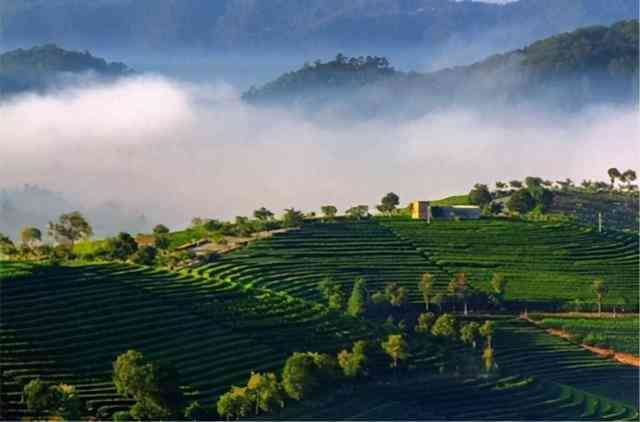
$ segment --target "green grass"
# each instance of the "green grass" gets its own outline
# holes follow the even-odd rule
[[[456,195],[447,197],[439,200],[431,201],[431,205],[449,206],[468,205],[474,205],[470,202],[468,194],[462,195]]]
[[[208,237],[213,234],[201,226],[197,227],[192,227],[184,230],[172,232],[168,235],[169,241],[169,248],[174,249],[183,245]]]
[[[105,248],[107,241],[102,239],[100,240],[86,240],[80,241],[75,243],[73,247],[73,251],[76,255],[83,256],[95,256]]]

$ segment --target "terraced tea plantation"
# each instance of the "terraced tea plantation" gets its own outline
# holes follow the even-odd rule
[[[2,368],[2,403],[8,403],[4,411],[10,419],[23,415],[25,410],[20,403],[22,385],[34,378],[75,385],[94,415],[109,417],[114,411],[127,408],[132,402],[118,396],[111,381],[113,362],[117,355],[133,348],[153,358],[176,364],[189,394],[206,402],[213,402],[219,393],[234,383],[245,382],[250,371],[279,369],[292,350],[335,350],[369,334],[366,328],[350,319],[327,315],[322,308],[284,295],[265,291],[240,289],[232,283],[121,265],[97,265],[76,267],[35,267],[29,277],[3,278],[1,299],[2,321],[0,328]],[[12,270],[29,271],[15,265]]]
[[[550,335],[526,322],[507,318],[496,319],[497,328],[495,345],[499,376],[492,378],[445,377],[432,374],[414,378],[403,372],[401,383],[358,386],[355,390],[347,389],[326,397],[323,402],[287,407],[281,415],[282,419],[388,419],[409,420],[414,419],[451,420],[638,420],[638,390],[638,369],[600,358],[582,348]]]
[[[596,300],[591,288],[594,278],[602,278],[610,289],[604,301],[607,310],[621,298],[626,298],[629,307],[637,308],[639,271],[638,248],[638,237],[630,234],[599,234],[579,226],[493,219],[483,219],[470,221],[433,221],[430,225],[423,221],[393,220],[382,223],[400,237],[416,246],[433,262],[447,272],[465,271],[470,277],[471,284],[487,290],[493,273],[502,273],[508,282],[506,299],[514,301],[570,301],[577,299],[592,303]]]
[[[352,345],[355,340],[379,336],[381,325],[328,310],[321,300],[318,284],[327,275],[350,289],[356,277],[366,277],[368,292],[384,289],[385,283],[396,282],[408,288],[413,304],[421,302],[416,285],[424,271],[435,275],[435,292],[444,292],[454,272],[468,271],[472,284],[485,289],[494,271],[506,276],[508,301],[570,301],[577,297],[592,300],[591,284],[594,278],[603,278],[609,287],[605,308],[625,297],[627,310],[638,305],[638,239],[627,234],[601,235],[573,226],[499,220],[418,222],[407,220],[379,220],[351,221],[338,219],[332,222],[307,222],[302,228],[257,241],[210,264],[178,273],[116,263],[66,266],[0,262],[0,348],[2,413],[8,419],[32,416],[20,401],[23,384],[34,378],[75,385],[91,416],[109,420],[115,411],[126,409],[134,402],[118,395],[112,382],[112,364],[118,355],[134,348],[150,359],[172,362],[177,368],[188,398],[210,405],[232,385],[244,384],[251,371],[278,371],[294,350],[334,353]],[[440,370],[463,345],[443,349],[433,337],[425,337],[424,347],[411,349],[411,364],[395,376],[357,385],[332,385],[331,393],[315,400],[289,404],[278,417],[284,419],[430,419],[493,420],[534,419],[638,420],[638,370],[597,356],[512,315],[478,317],[495,319],[497,326],[494,345],[498,372],[491,377],[476,371],[465,376]],[[619,340],[638,343],[637,324],[626,320],[593,323],[588,329],[621,334]],[[388,357],[379,349],[371,360],[379,373],[391,374]],[[414,321],[417,305],[404,310]],[[406,336],[419,335],[409,329]]]
[[[420,301],[417,286],[421,273],[429,272],[436,276],[436,289],[444,291],[449,279],[449,274],[414,248],[410,242],[400,239],[390,230],[374,221],[337,221],[328,223],[308,223],[301,229],[278,235],[271,239],[258,241],[243,250],[225,257],[201,269],[201,273],[213,275],[249,286],[262,287],[285,292],[304,299],[317,300],[320,296],[317,286],[323,277],[328,276],[350,289],[356,277],[364,277],[370,290],[382,290],[387,282],[396,282],[408,288],[414,302]]]

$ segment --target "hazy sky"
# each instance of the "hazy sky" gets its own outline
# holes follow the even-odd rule
[[[96,85],[43,96],[26,95],[0,105],[0,154],[3,158],[2,185],[39,184],[91,205],[115,198],[150,217],[152,221],[181,226],[195,216],[226,218],[247,214],[263,205],[279,213],[287,206],[317,211],[321,205],[331,203],[342,209],[355,204],[374,204],[389,190],[399,194],[403,203],[416,199],[430,199],[465,192],[476,182],[490,183],[533,175],[554,179],[604,178],[609,166],[632,167],[638,164],[638,137],[640,124],[634,111],[607,109],[593,110],[571,118],[552,119],[521,113],[505,113],[489,116],[481,111],[449,110],[413,121],[338,121],[329,125],[326,120],[310,120],[292,110],[259,110],[241,103],[235,90],[225,83],[185,84],[157,76],[143,76],[108,85]]]

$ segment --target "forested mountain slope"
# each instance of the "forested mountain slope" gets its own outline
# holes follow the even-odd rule
[[[43,89],[50,85],[61,81],[67,76],[90,73],[94,76],[105,78],[112,78],[129,75],[134,72],[122,63],[112,62],[110,63],[103,59],[92,56],[88,51],[81,52],[65,50],[53,44],[49,44],[26,49],[18,49],[0,54],[0,95],[4,94],[36,89]]]
[[[482,2],[439,0],[359,0],[355,1],[329,0],[273,0],[267,1],[245,0],[96,0],[85,2],[70,0],[4,0],[0,5],[0,44],[11,45],[57,42],[94,48],[98,47],[174,47],[179,46],[222,47],[236,49],[259,48],[266,45],[294,51],[302,46],[348,47],[353,46],[419,46],[427,48],[440,48],[452,41],[464,44],[481,40],[503,49],[512,48],[552,34],[586,25],[609,24],[617,20],[634,18],[638,15],[638,3],[632,0],[521,0],[502,5]]]
[[[382,111],[407,107],[419,110],[427,110],[458,103],[485,104],[489,101],[504,103],[518,103],[526,101],[538,101],[568,109],[601,102],[637,102],[638,50],[638,20],[619,22],[609,27],[601,26],[587,27],[541,40],[521,49],[494,56],[469,66],[462,66],[426,74],[397,72],[382,58],[347,58],[340,55],[331,62],[308,64],[298,71],[288,73],[259,89],[251,89],[244,97],[252,102],[297,102],[314,104],[328,102],[351,102],[361,108],[363,103],[375,110]],[[384,67],[369,68],[362,63],[384,63]],[[387,98],[394,98],[393,108],[389,102]]]

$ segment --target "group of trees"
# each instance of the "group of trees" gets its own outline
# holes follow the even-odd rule
[[[487,185],[481,184],[476,184],[469,194],[470,203],[480,206],[486,214],[498,214],[503,212],[505,202],[509,211],[524,214],[536,209],[540,212],[544,212],[548,210],[553,201],[553,192],[545,185],[545,181],[538,177],[526,177],[524,184],[516,180],[509,182],[510,190],[505,190],[507,184],[500,182],[496,182],[496,191],[491,192]],[[508,201],[502,201],[499,199],[508,197]]]
[[[26,405],[27,409],[34,413],[38,418],[46,415],[55,416],[64,420],[79,420],[85,411],[85,406],[78,396],[75,386],[64,384],[51,384],[36,378],[27,383],[23,389],[22,402]]]
[[[246,385],[241,387],[232,386],[229,391],[219,397],[216,407],[218,415],[228,420],[248,416],[257,416],[262,413],[269,413],[284,407],[286,399],[299,401],[311,397],[316,393],[341,380],[355,379],[364,374],[364,370],[367,359],[365,352],[367,343],[363,341],[356,341],[351,350],[341,350],[335,357],[325,353],[309,352],[295,352],[285,361],[280,381],[275,373],[258,373],[252,372]]]
[[[487,185],[477,183],[469,193],[469,199],[471,203],[480,206],[488,214],[498,214],[503,212],[505,204],[509,211],[523,214],[536,210],[542,213],[546,212],[552,205],[555,192],[565,192],[572,191],[592,193],[599,192],[636,192],[638,187],[632,183],[637,179],[636,171],[629,169],[622,172],[616,168],[610,168],[607,173],[610,183],[599,181],[583,180],[580,186],[576,186],[571,179],[552,181],[532,176],[526,177],[524,181],[514,180],[507,182],[499,181],[495,183],[495,190],[491,191]],[[621,183],[616,187],[616,181]]]
[[[63,214],[56,220],[49,223],[47,233],[50,239],[54,240],[54,245],[45,243],[43,239],[43,233],[39,228],[32,226],[26,226],[21,229],[20,234],[20,239],[21,243],[17,245],[7,236],[0,234],[0,254],[13,258],[36,259],[44,259],[48,258],[54,260],[67,259],[73,256],[73,244],[79,240],[90,238],[93,234],[93,229],[89,223],[80,212],[75,211]]]

